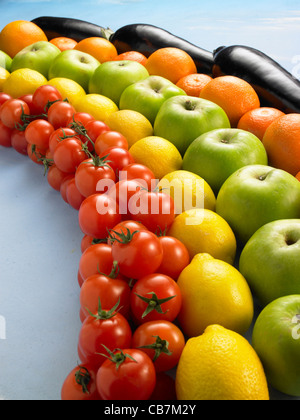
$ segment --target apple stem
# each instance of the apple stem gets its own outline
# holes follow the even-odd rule
[[[191,100],[187,100],[185,103],[186,107],[186,111],[187,110],[193,111],[195,109],[195,105],[193,104]]]

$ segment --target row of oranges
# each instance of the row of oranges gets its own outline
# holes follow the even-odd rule
[[[215,78],[205,74],[198,74],[193,60],[185,51],[175,48],[160,48],[148,57],[137,51],[129,51],[119,55],[117,49],[109,40],[99,37],[90,37],[78,42],[73,39],[65,37],[58,37],[49,40],[61,50],[74,49],[90,54],[101,63],[114,60],[132,60],[137,61],[145,66],[150,74],[160,75],[171,81],[185,91],[188,96],[200,97],[212,101],[224,109],[230,120],[231,126],[251,132],[263,141],[267,151],[270,165],[285,170],[300,179],[300,114],[285,114],[276,108],[268,107],[261,107],[259,98],[253,87],[245,81],[239,78],[231,76],[223,76]],[[33,23],[26,21],[14,21],[5,26],[0,33],[0,49],[12,57],[24,47],[38,41],[48,40],[43,30]],[[266,131],[272,123],[270,130]]]

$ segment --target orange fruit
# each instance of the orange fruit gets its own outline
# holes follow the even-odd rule
[[[75,49],[73,48],[77,45],[77,41],[74,40],[74,39],[66,37],[57,37],[52,39],[48,42],[50,42],[57,47],[62,51],[68,50],[71,49]]]
[[[300,170],[296,175],[296,180],[297,178],[300,182]]]
[[[232,127],[236,128],[239,120],[245,113],[253,109],[260,107],[260,101],[258,95],[250,84],[242,79],[234,76],[221,76],[214,79],[205,85],[200,94],[200,98],[212,101],[222,107],[229,119]]]
[[[300,114],[295,113],[291,113],[278,118],[268,127],[263,138],[263,143],[267,152],[270,166],[272,166],[286,171],[295,176],[298,174],[300,167]]]
[[[23,20],[17,20],[9,23],[3,28],[0,34],[0,50],[4,51],[7,54],[12,58],[20,51],[24,48],[36,42],[41,41],[48,41],[47,37],[43,30],[35,24],[29,21]]]
[[[78,42],[74,49],[84,52],[89,54],[95,58],[101,63],[113,60],[118,54],[115,46],[108,40],[104,38],[100,37],[90,37],[82,40]]]
[[[244,114],[241,118],[238,123],[237,128],[251,132],[261,140],[262,140],[266,130],[271,123],[281,116],[285,115],[283,112],[275,108],[269,107],[261,107],[249,111]]]
[[[205,85],[212,80],[211,76],[204,74],[197,73],[193,74],[190,74],[181,78],[176,84],[179,88],[183,89],[188,96],[200,97],[199,96],[200,94]]]
[[[150,75],[157,75],[165,78],[169,80],[175,84],[183,77],[189,74],[197,73],[197,69],[195,63],[190,55],[181,49],[170,47],[158,49],[149,56],[145,66],[148,71]]]
[[[130,51],[117,55],[114,59],[114,61],[119,61],[123,60],[136,61],[143,65],[145,65],[147,61],[147,57],[141,53],[137,51]]]

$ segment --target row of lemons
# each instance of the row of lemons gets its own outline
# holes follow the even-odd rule
[[[204,399],[269,399],[268,386],[262,365],[254,350],[243,335],[248,331],[253,320],[254,312],[253,298],[245,279],[234,266],[237,247],[235,236],[226,221],[215,213],[216,198],[210,186],[197,175],[182,170],[182,157],[174,145],[167,140],[154,136],[152,124],[140,113],[130,110],[120,110],[110,99],[98,94],[87,94],[79,84],[67,78],[56,78],[48,80],[38,72],[28,69],[20,69],[10,73],[6,70],[0,68],[0,90],[16,98],[26,94],[32,94],[41,84],[49,84],[56,87],[62,95],[72,103],[77,111],[90,113],[95,119],[104,121],[112,130],[119,131],[127,138],[131,153],[135,160],[148,166],[161,181],[177,182],[178,188],[185,188],[193,198],[202,189],[204,209],[188,209],[182,202],[182,212],[176,217],[169,234],[181,240],[188,248],[191,258],[191,264],[183,271],[178,280],[185,304],[180,321],[183,331],[189,337],[195,337],[188,340],[177,369],[176,377],[177,395],[179,400]],[[186,197],[184,191],[180,197]]]

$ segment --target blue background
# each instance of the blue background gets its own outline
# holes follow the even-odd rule
[[[0,399],[13,400],[59,400],[62,382],[68,373],[78,363],[77,340],[80,327],[79,310],[79,290],[77,275],[82,234],[78,225],[78,213],[67,205],[56,192],[49,187],[42,168],[14,151],[0,147]],[[253,1],[248,5],[239,1],[211,1],[187,0],[182,1],[142,0],[98,0],[76,1],[0,0],[0,30],[10,21],[22,19],[29,20],[44,15],[72,17],[89,21],[114,30],[129,23],[149,23],[159,26],[200,46],[211,51],[221,45],[243,44],[257,48],[269,55],[298,77],[298,64],[300,60],[300,8],[299,1]],[[291,398],[272,391],[272,399]]]

